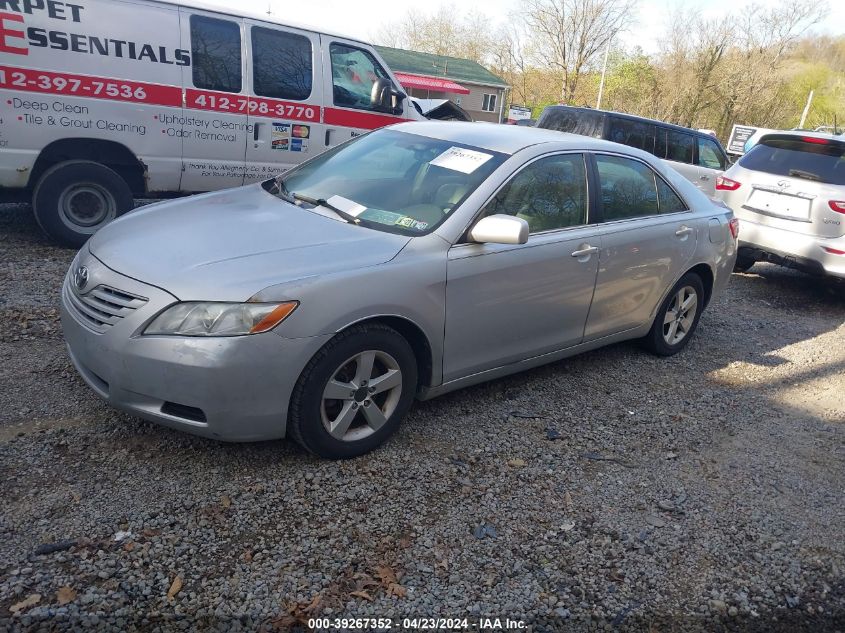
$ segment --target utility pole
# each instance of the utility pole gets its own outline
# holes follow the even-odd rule
[[[601,104],[602,100],[605,82],[608,61],[610,45],[610,39],[608,41],[604,57],[603,67],[601,77],[596,107],[597,110],[601,108]]]

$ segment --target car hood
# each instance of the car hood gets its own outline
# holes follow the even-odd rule
[[[310,277],[381,264],[395,257],[411,238],[345,223],[292,205],[266,192],[260,184],[156,204],[130,213],[99,230],[87,244],[91,253],[114,271],[166,290],[181,300],[244,301],[268,286]]]

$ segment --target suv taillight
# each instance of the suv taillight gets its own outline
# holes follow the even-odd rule
[[[735,240],[738,239],[739,232],[740,228],[740,221],[736,218],[732,218],[729,222],[729,227],[731,234]]]
[[[829,201],[829,205],[832,210],[836,212],[845,214],[845,201]]]
[[[736,191],[742,184],[739,182],[720,175],[716,179],[715,190]]]

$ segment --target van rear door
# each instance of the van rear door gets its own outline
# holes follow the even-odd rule
[[[190,43],[192,65],[183,68],[183,85],[185,89],[185,111],[176,128],[182,136],[183,155],[182,192],[208,191],[243,185],[247,139],[253,137],[247,116],[250,103],[246,86],[243,20],[183,7],[179,9],[183,43]]]
[[[404,99],[395,112],[385,112],[371,102],[373,84],[378,79],[389,79],[398,90],[399,86],[386,70],[386,65],[379,59],[371,48],[359,43],[329,36],[321,35],[323,67],[324,105],[324,121],[326,125],[322,141],[324,149],[338,144],[367,131],[406,120],[421,119],[409,99]]]
[[[314,33],[262,22],[245,20],[249,54],[250,98],[248,119],[252,133],[247,142],[245,183],[264,180],[284,171],[325,150],[324,127],[321,121],[322,89],[322,65],[319,36]]]

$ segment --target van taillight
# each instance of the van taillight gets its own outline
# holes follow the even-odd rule
[[[736,218],[732,218],[729,222],[729,228],[732,236],[735,240],[738,239],[739,232],[740,228],[740,221]]]
[[[829,205],[832,210],[836,212],[845,214],[845,201],[829,201]]]
[[[720,175],[716,179],[715,190],[736,191],[742,184],[739,182]]]

